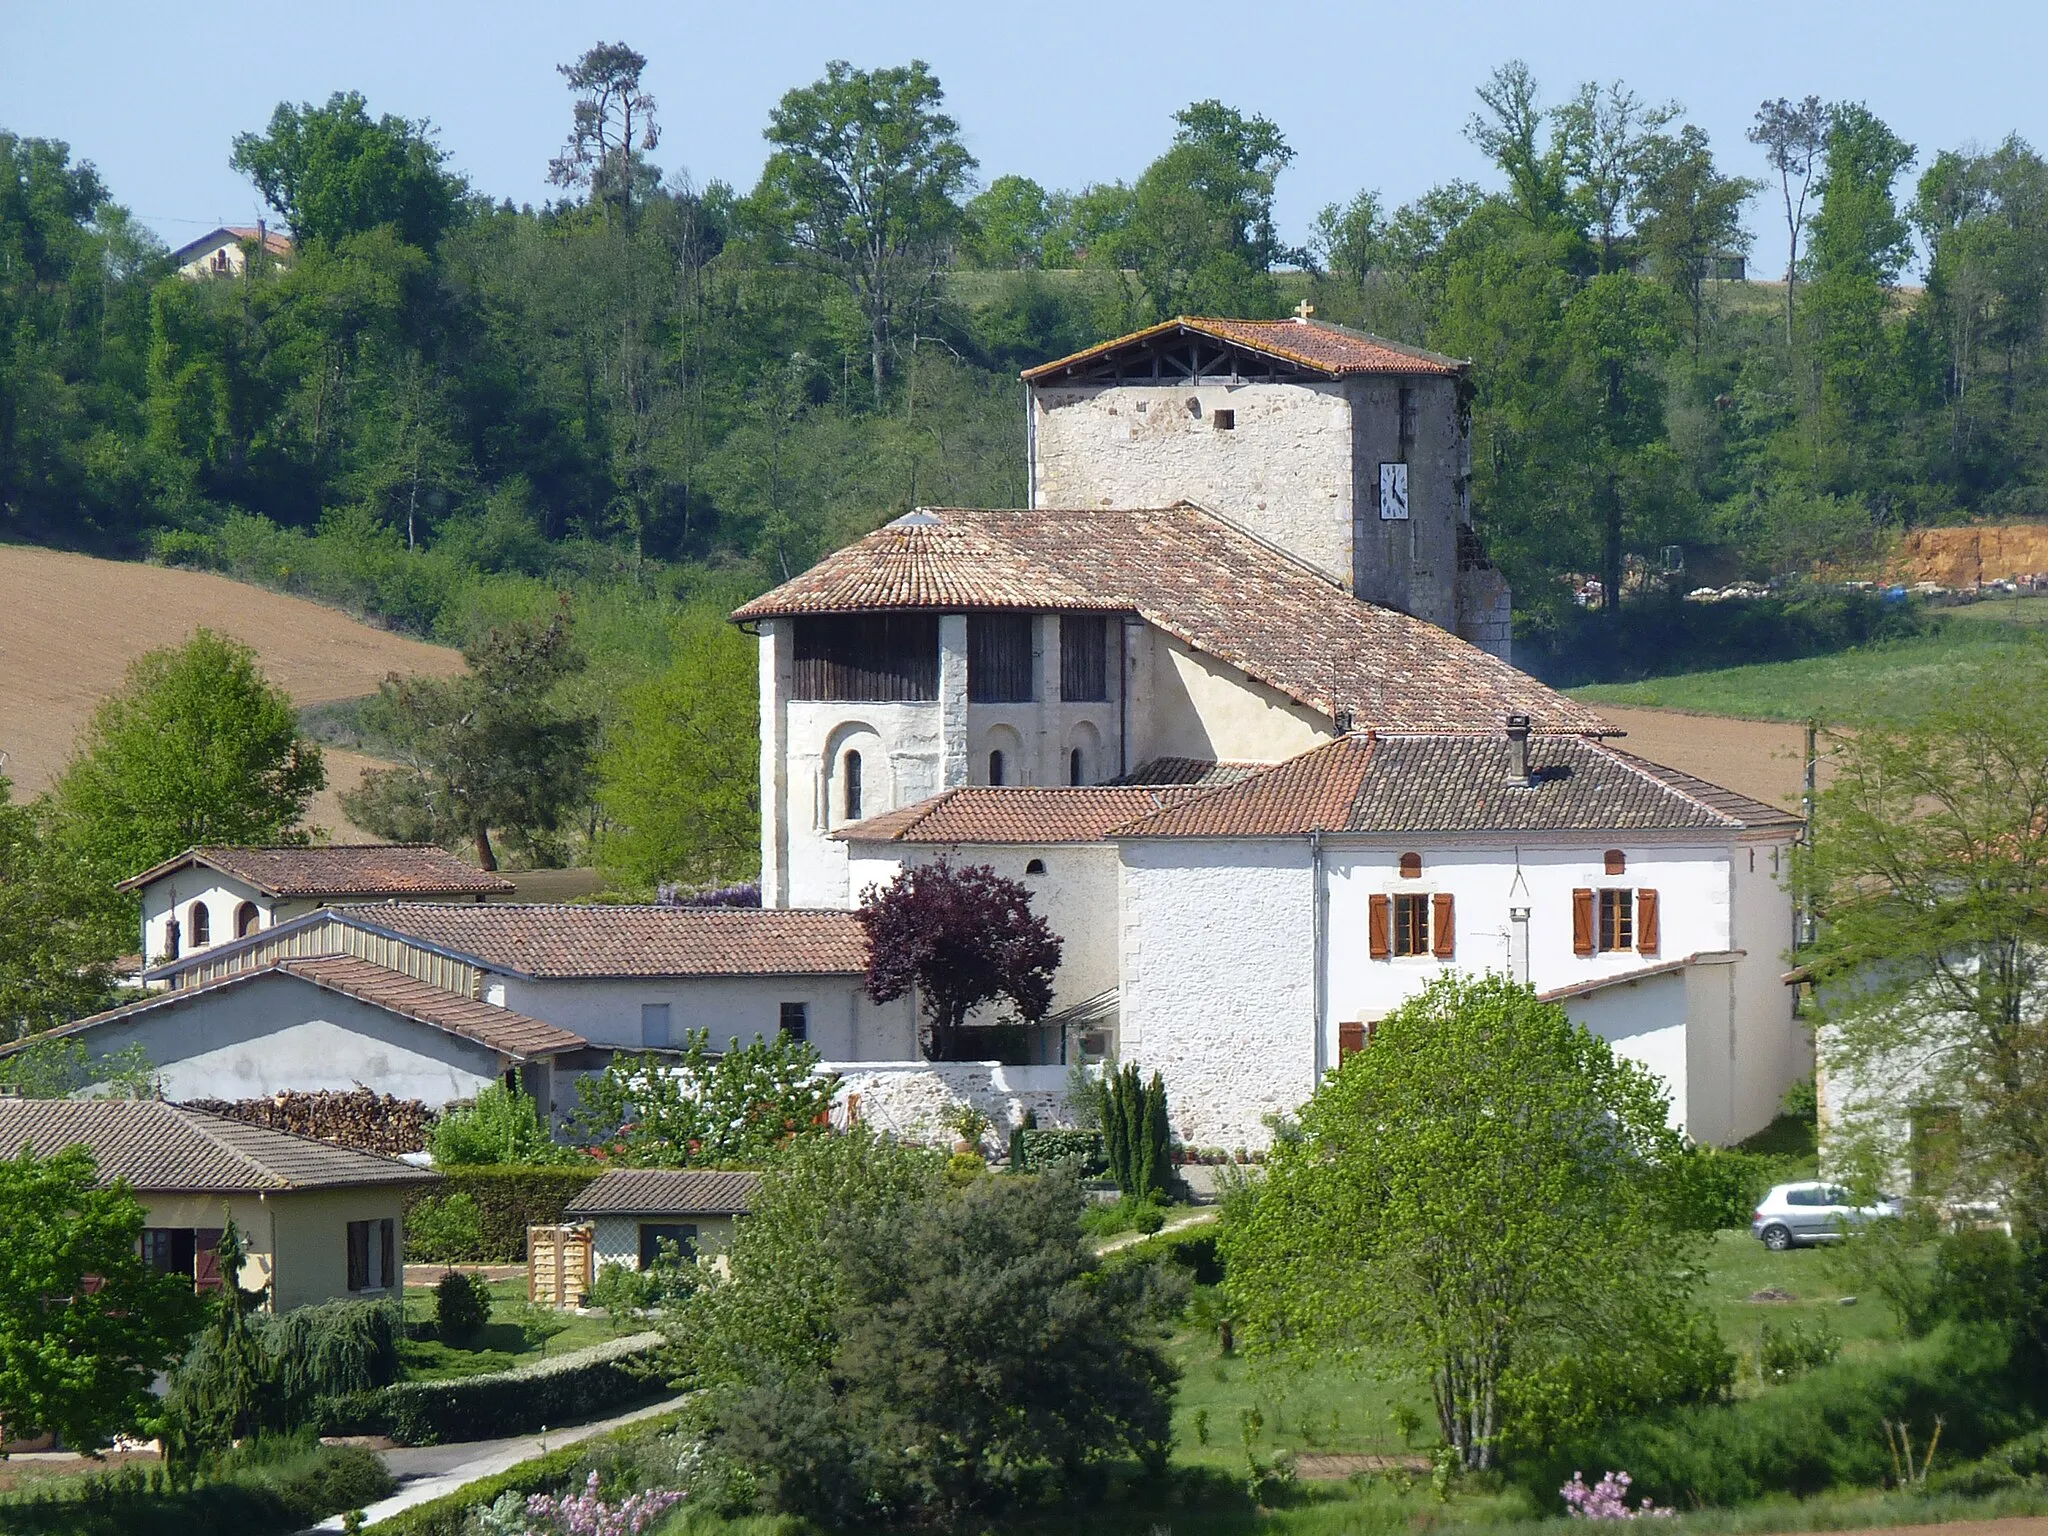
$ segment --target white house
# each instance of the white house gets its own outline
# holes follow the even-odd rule
[[[255,226],[220,226],[170,253],[170,262],[180,276],[192,281],[218,277],[241,277],[247,272],[251,253],[261,249],[269,265],[289,267],[296,258],[295,244],[285,235],[260,224]]]

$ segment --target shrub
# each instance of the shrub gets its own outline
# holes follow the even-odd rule
[[[564,1219],[564,1209],[604,1168],[592,1160],[579,1163],[544,1167],[497,1165],[447,1168],[440,1186],[417,1186],[408,1207],[408,1226],[411,1211],[427,1199],[453,1200],[457,1195],[466,1195],[476,1210],[481,1231],[476,1262],[522,1262],[526,1256],[526,1231],[529,1226],[557,1224]],[[416,1192],[433,1189],[433,1195]]]
[[[490,1320],[492,1300],[487,1282],[483,1278],[451,1269],[443,1274],[435,1288],[435,1309],[437,1329],[441,1340],[457,1343],[473,1336]]]
[[[375,1390],[397,1379],[398,1343],[403,1331],[401,1309],[396,1302],[343,1300],[299,1308],[267,1318],[260,1333],[271,1362],[287,1425],[294,1427],[320,1398]]]
[[[1016,1133],[1020,1164],[1025,1171],[1042,1172],[1069,1166],[1083,1178],[1101,1173],[1106,1166],[1102,1133],[1097,1130],[1036,1129],[1027,1127]]]
[[[433,1128],[432,1149],[436,1166],[549,1165],[575,1160],[578,1154],[554,1141],[531,1095],[495,1082],[482,1089],[472,1103],[446,1112]]]
[[[1225,1278],[1225,1268],[1219,1251],[1217,1223],[1205,1223],[1155,1235],[1105,1256],[1104,1263],[1110,1267],[1138,1264],[1154,1264],[1183,1274],[1195,1286],[1216,1286]]]
[[[1107,1237],[1132,1232],[1151,1234],[1158,1232],[1165,1222],[1165,1210],[1156,1197],[1123,1195],[1113,1203],[1089,1205],[1080,1216],[1080,1228],[1092,1237]]]
[[[1760,1378],[1767,1382],[1782,1382],[1811,1370],[1833,1364],[1839,1355],[1842,1342],[1840,1336],[1824,1322],[1817,1322],[1810,1327],[1795,1320],[1782,1330],[1767,1322],[1760,1325],[1758,1335],[1758,1370]]]
[[[241,1536],[282,1536],[333,1514],[354,1510],[391,1494],[396,1485],[375,1454],[363,1448],[308,1445],[302,1441],[268,1442],[260,1439],[247,1445],[196,1486],[176,1491],[166,1486],[160,1469],[127,1468],[58,1482],[29,1492],[0,1497],[0,1530],[17,1536],[210,1536],[228,1529]]]
[[[331,1405],[325,1429],[331,1433],[382,1431],[405,1446],[501,1438],[584,1421],[660,1391],[667,1381],[660,1335],[642,1333],[506,1371],[433,1382],[400,1382],[366,1398],[338,1400]]]
[[[1709,1233],[1747,1227],[1758,1200],[1770,1186],[1777,1163],[1765,1156],[1701,1144],[1687,1147],[1666,1169],[1669,1223],[1677,1230]]]
[[[1125,1196],[1163,1195],[1171,1170],[1170,1128],[1163,1078],[1155,1071],[1149,1084],[1142,1082],[1136,1065],[1128,1065],[1110,1079],[1102,1103],[1103,1135],[1110,1174]]]
[[[408,1213],[405,1235],[409,1258],[425,1263],[482,1262],[485,1243],[482,1214],[472,1196],[465,1192],[442,1197],[422,1198]]]

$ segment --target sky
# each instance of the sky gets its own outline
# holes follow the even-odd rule
[[[62,140],[97,166],[115,196],[171,245],[264,213],[252,188],[227,167],[233,135],[262,127],[279,100],[322,101],[335,90],[361,90],[373,111],[432,120],[453,166],[491,196],[534,203],[552,195],[545,168],[567,134],[571,98],[554,68],[598,41],[627,41],[650,59],[644,83],[659,99],[661,167],[750,187],[766,154],[760,131],[781,92],[819,77],[830,58],[873,68],[922,57],[937,72],[985,179],[1018,172],[1054,189],[1134,176],[1168,144],[1175,109],[1207,97],[1274,119],[1298,154],[1278,185],[1283,238],[1302,242],[1317,208],[1370,187],[1391,207],[1455,176],[1491,183],[1490,167],[1461,134],[1477,85],[1501,61],[1524,58],[1554,103],[1584,80],[1624,80],[1648,100],[1677,99],[1710,135],[1725,170],[1764,175],[1760,154],[1742,136],[1763,98],[1861,99],[1920,151],[1996,143],[2010,132],[2048,146],[2048,94],[2038,86],[2048,13],[2041,1],[1703,0],[1690,4],[1467,0],[1270,5],[1160,0],[1147,4],[813,3],[614,0],[605,6],[368,1],[171,4],[158,0],[0,0],[0,130]],[[1786,239],[1776,187],[1750,207],[1757,274],[1782,271]]]

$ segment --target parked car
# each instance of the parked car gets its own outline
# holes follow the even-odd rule
[[[1881,1194],[1874,1204],[1857,1205],[1847,1189],[1820,1181],[1803,1181],[1776,1185],[1767,1192],[1753,1213],[1752,1232],[1769,1250],[1778,1251],[1834,1240],[1877,1219],[1901,1215],[1900,1202]]]

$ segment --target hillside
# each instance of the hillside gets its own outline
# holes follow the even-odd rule
[[[302,707],[370,694],[389,672],[449,675],[463,667],[457,651],[384,632],[330,608],[204,572],[106,560],[24,546],[0,546],[0,750],[18,798],[45,789],[68,761],[75,739],[101,697],[119,686],[129,663],[148,650],[180,643],[202,625],[238,639],[254,648],[266,673]],[[373,761],[359,754],[329,749],[330,789],[315,800],[311,819],[345,842],[363,838],[340,815],[335,793],[353,784]]]

